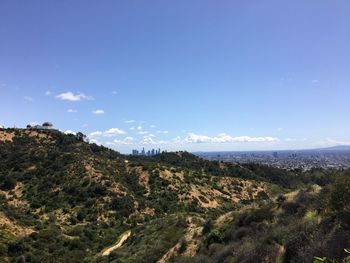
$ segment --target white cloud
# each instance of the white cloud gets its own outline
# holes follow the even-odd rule
[[[151,137],[147,136],[146,135],[140,143],[142,145],[157,144],[157,142]]]
[[[76,133],[74,131],[70,130],[67,130],[63,133],[67,134],[71,134],[75,135]]]
[[[284,141],[287,142],[294,142],[298,140],[295,138],[285,138]]]
[[[103,135],[103,132],[100,131],[96,131],[91,133],[90,132],[89,137],[95,137]]]
[[[285,130],[281,127],[280,127],[276,129],[278,130],[277,131],[281,132],[281,131]]]
[[[142,126],[138,126],[136,129],[140,131],[141,130],[144,128]]]
[[[106,136],[110,137],[122,134],[126,134],[126,132],[118,128],[112,128],[104,132],[104,136]]]
[[[129,120],[125,121],[125,123],[130,124],[131,123],[135,123],[137,121],[133,120]]]
[[[50,96],[48,95],[52,95],[52,92],[48,90],[48,91],[45,92],[45,95]]]
[[[145,136],[144,136],[142,140],[138,143],[142,145],[148,145],[152,144],[153,145],[168,144],[170,142],[161,140],[156,140],[153,136],[147,135]]]
[[[130,145],[134,144],[134,138],[132,137],[127,137],[121,140],[116,139],[112,141],[108,141],[104,144],[111,146],[124,145]]]
[[[127,137],[122,140],[117,140],[117,139],[113,141],[115,144],[120,144],[129,145],[134,143],[134,138],[132,137]]]
[[[156,128],[156,125],[150,125],[150,128]]]
[[[78,111],[74,109],[68,109],[67,112],[70,113],[76,113]]]
[[[107,137],[111,137],[123,134],[126,134],[126,132],[118,128],[112,128],[103,132],[101,131],[96,131],[89,134],[89,137],[100,137],[102,136]]]
[[[170,132],[166,130],[165,131],[159,130],[158,130],[157,133],[169,134],[168,133]]]
[[[179,136],[176,137],[171,140],[171,141],[176,144],[183,142],[182,141],[181,137]]]
[[[33,100],[33,98],[29,96],[25,96],[24,99],[24,100],[28,102],[32,102]]]
[[[193,143],[208,143],[212,141],[212,138],[208,137],[210,136],[198,135],[193,133],[189,133],[187,137],[185,139],[186,142]]]
[[[129,130],[135,130],[135,127],[130,127]]]
[[[199,135],[194,133],[189,133],[187,137],[185,138],[185,142],[190,143],[225,143],[246,142],[273,142],[278,141],[278,138],[270,137],[269,136],[265,137],[259,137],[241,136],[233,137],[224,133],[219,134],[219,135],[212,137],[207,136],[203,135]]]
[[[29,125],[33,126],[38,125],[40,124],[37,122],[30,122]]]
[[[143,135],[148,134],[148,131],[139,131],[138,134]]]
[[[322,142],[323,144],[328,146],[329,145],[333,146],[334,145],[350,145],[350,140],[341,140],[329,138],[327,138]]]
[[[88,96],[82,93],[79,93],[75,94],[72,92],[68,91],[57,95],[56,98],[61,100],[74,101],[89,100],[93,100],[93,98],[92,96]]]
[[[90,141],[89,139],[90,143],[94,143],[100,145],[101,143],[96,139],[90,139]]]
[[[104,110],[100,109],[98,109],[91,112],[96,115],[100,115],[105,113]]]

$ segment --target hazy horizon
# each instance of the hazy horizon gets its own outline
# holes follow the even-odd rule
[[[174,2],[156,1],[121,2],[107,1],[98,4],[84,1],[64,2],[22,1],[3,1],[0,5],[0,125],[11,127],[50,121],[61,131],[84,132],[92,142],[100,143],[123,153],[130,153],[132,149],[153,149],[199,151],[236,151],[306,149],[350,144],[350,87],[350,3],[343,1],[322,2],[313,0],[283,3],[279,1],[247,2],[178,1]]]

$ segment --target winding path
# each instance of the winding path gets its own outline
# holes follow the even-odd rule
[[[122,246],[125,241],[130,237],[131,233],[130,229],[129,231],[126,232],[122,234],[118,242],[113,246],[104,250],[103,252],[102,250],[102,256],[107,256],[112,252]]]

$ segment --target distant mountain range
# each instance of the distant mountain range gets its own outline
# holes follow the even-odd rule
[[[221,153],[252,153],[257,152],[262,153],[267,152],[265,153],[278,152],[332,152],[338,152],[336,151],[343,152],[350,152],[350,145],[340,145],[336,146],[322,148],[304,149],[287,150],[289,149],[283,150],[261,150],[241,151],[220,151],[204,152],[206,151],[193,152],[193,154],[198,155],[200,155],[204,153],[216,153],[214,154]]]
[[[350,145],[340,145],[336,146],[324,148],[317,149],[317,150],[330,151],[350,151]]]

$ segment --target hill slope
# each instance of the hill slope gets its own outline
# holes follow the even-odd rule
[[[10,262],[18,260],[25,262],[177,262],[205,260],[209,262],[221,262],[215,253],[226,259],[233,258],[239,259],[248,250],[260,249],[250,241],[254,233],[260,233],[260,238],[270,231],[272,225],[283,227],[281,220],[291,223],[295,217],[288,218],[282,205],[287,207],[303,194],[308,202],[297,200],[296,211],[304,207],[299,216],[303,219],[309,211],[312,218],[320,218],[320,224],[322,210],[317,210],[318,201],[312,201],[320,192],[319,188],[310,188],[306,191],[297,193],[291,200],[282,196],[297,187],[316,182],[325,186],[332,182],[329,172],[315,171],[305,174],[295,173],[258,165],[236,165],[202,160],[186,152],[166,153],[151,158],[126,156],[101,146],[86,143],[74,135],[66,135],[56,131],[40,131],[13,129],[1,129],[0,134],[0,262]],[[266,255],[266,262],[272,262],[289,251],[282,233],[282,239],[272,238],[268,247],[260,248]],[[243,228],[251,235],[249,240],[233,238]],[[347,242],[339,244],[336,256],[340,258]],[[229,254],[227,246],[237,252]],[[213,250],[211,244],[221,245]]]

